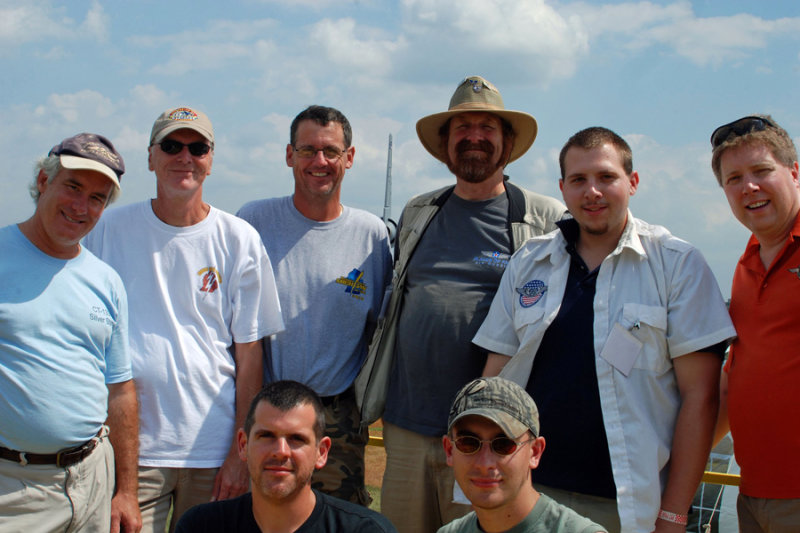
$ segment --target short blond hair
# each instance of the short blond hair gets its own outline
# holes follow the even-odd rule
[[[769,150],[776,161],[787,167],[791,167],[797,160],[797,153],[796,148],[789,134],[773,120],[770,115],[760,115],[767,120],[767,125],[763,130],[750,132],[740,135],[731,135],[723,142],[714,148],[712,154],[712,169],[719,185],[722,186],[721,165],[721,157],[727,150],[747,145],[762,145]]]

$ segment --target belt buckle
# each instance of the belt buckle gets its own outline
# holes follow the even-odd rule
[[[69,449],[64,451],[60,451],[56,453],[56,467],[66,467],[70,465],[65,462],[69,457]]]
[[[91,440],[77,448],[59,451],[56,455],[56,466],[61,467],[66,467],[78,462],[90,454],[95,447],[94,440]]]

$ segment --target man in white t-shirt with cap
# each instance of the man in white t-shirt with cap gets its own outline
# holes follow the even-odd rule
[[[242,426],[250,401],[262,386],[262,338],[284,329],[271,266],[258,234],[249,224],[204,202],[203,185],[213,166],[214,134],[211,122],[203,112],[184,106],[162,112],[152,127],[148,152],[148,167],[155,172],[157,193],[153,199],[115,209],[86,239],[84,244],[118,271],[128,291],[131,313],[130,335],[133,371],[140,397],[139,501],[145,531],[164,531],[171,506],[173,527],[184,510],[198,503],[238,496],[249,489],[247,470],[239,459],[235,431]]]

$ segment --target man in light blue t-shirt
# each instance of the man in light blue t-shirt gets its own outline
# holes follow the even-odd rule
[[[272,338],[266,365],[266,380],[294,380],[307,385],[322,397],[327,423],[326,433],[334,440],[327,465],[314,475],[313,488],[340,498],[365,505],[371,501],[364,484],[364,451],[368,438],[366,427],[362,428],[352,385],[366,355],[367,346],[380,310],[384,289],[389,280],[391,258],[386,227],[377,216],[340,204],[341,184],[346,170],[352,166],[355,153],[349,121],[340,111],[329,107],[309,106],[292,121],[286,153],[286,164],[294,170],[295,190],[292,196],[254,201],[242,207],[238,215],[252,224],[260,234],[272,262],[286,329]]]
[[[96,224],[104,209],[118,195],[124,163],[112,144],[102,136],[84,133],[63,140],[37,163],[37,174],[30,191],[37,205],[33,216],[22,223],[0,228],[0,277],[8,282],[0,285],[0,499],[0,531],[140,531],[141,521],[136,501],[137,481],[136,474],[138,419],[136,392],[132,378],[128,344],[127,297],[119,275],[80,245],[80,239]]]

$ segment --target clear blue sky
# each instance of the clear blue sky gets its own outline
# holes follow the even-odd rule
[[[411,195],[453,182],[448,170],[426,153],[416,138],[415,123],[423,115],[444,110],[456,85],[467,75],[481,74],[500,88],[507,108],[529,111],[539,121],[539,135],[531,151],[506,169],[514,182],[559,198],[557,152],[571,134],[587,126],[602,125],[617,131],[631,143],[642,183],[630,206],[638,217],[667,226],[673,233],[692,242],[706,255],[727,297],[734,265],[749,234],[733,218],[710,170],[709,135],[717,125],[756,111],[770,113],[794,136],[800,135],[797,88],[800,77],[800,3],[793,1],[574,2],[531,0],[405,0],[400,2],[324,0],[200,2],[196,1],[62,2],[0,0],[0,161],[0,226],[24,220],[34,211],[27,190],[35,160],[64,137],[86,130],[108,135],[123,155],[127,166],[120,205],[154,196],[154,177],[146,167],[146,147],[153,120],[165,109],[189,104],[205,111],[214,123],[217,139],[213,172],[206,183],[206,199],[215,206],[233,212],[250,199],[290,194],[293,178],[283,159],[290,121],[305,105],[320,104],[341,108],[353,124],[356,159],[343,184],[343,203],[381,214],[383,203],[387,137],[393,134],[394,217]]]

